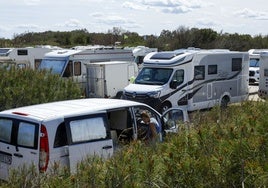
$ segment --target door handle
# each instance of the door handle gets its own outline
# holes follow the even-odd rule
[[[114,148],[110,145],[106,145],[108,146],[103,146],[102,149],[109,149]]]
[[[19,153],[14,153],[14,156],[21,158],[23,157],[23,155]]]

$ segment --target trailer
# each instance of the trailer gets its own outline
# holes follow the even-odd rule
[[[91,63],[97,62],[112,61],[133,61],[134,59],[133,55],[131,50],[129,50],[107,46],[103,46],[95,45],[97,46],[78,47],[71,49],[67,49],[57,50],[47,53],[42,60],[38,69],[44,69],[51,70],[53,74],[57,74],[65,78],[70,78],[77,82],[84,91],[86,88],[86,79],[87,75],[86,64]]]
[[[133,84],[129,84],[124,90],[123,99],[132,100],[146,103],[153,107],[159,111],[162,112],[171,107],[185,106],[189,112],[191,111],[210,108],[216,105],[226,106],[230,103],[239,102],[247,99],[248,95],[248,86],[249,56],[248,52],[240,52],[217,49],[212,50],[192,49],[182,49],[180,50],[149,53],[144,59],[143,67],[136,78]]]
[[[57,49],[61,49],[61,48],[54,46],[45,45],[43,46],[30,47],[20,48],[14,48],[9,52],[8,56],[18,63],[19,64],[21,68],[28,68],[37,69],[39,65],[45,54],[52,51]]]
[[[87,76],[87,97],[117,98],[121,98],[123,91],[124,87],[126,87],[130,82],[132,77],[136,77],[138,73],[138,68],[137,64],[133,61],[107,61],[109,62],[89,63],[86,64],[88,78]]]

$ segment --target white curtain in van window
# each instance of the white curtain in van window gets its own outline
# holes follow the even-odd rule
[[[106,130],[103,118],[101,117],[95,117],[97,118],[93,118],[78,120],[72,121],[70,122],[70,126],[72,137],[72,142],[76,142],[87,141],[98,139],[102,139],[106,138]]]

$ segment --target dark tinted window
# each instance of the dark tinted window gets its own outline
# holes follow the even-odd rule
[[[61,123],[58,127],[56,133],[54,143],[54,147],[59,147],[67,145],[67,138],[66,127],[64,123]]]
[[[241,71],[242,69],[242,58],[232,58],[232,71]]]
[[[28,50],[18,50],[17,53],[17,55],[28,55]]]

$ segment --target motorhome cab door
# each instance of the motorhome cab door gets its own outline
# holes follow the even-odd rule
[[[65,118],[68,141],[69,145],[69,152],[70,172],[76,172],[76,168],[78,163],[90,156],[94,156],[94,155],[106,158],[113,154],[113,143],[111,138],[109,134],[107,119],[106,113],[99,114],[89,115],[84,116]]]

